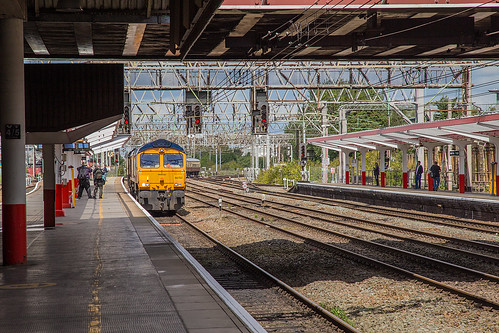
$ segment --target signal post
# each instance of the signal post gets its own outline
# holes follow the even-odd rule
[[[300,164],[302,168],[301,174],[302,172],[302,181],[308,181],[307,173],[306,169],[307,161],[307,147],[306,143],[301,143],[299,149]]]

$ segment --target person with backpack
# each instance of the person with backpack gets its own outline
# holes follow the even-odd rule
[[[83,190],[87,190],[86,191],[90,200],[92,198],[90,190],[90,180],[91,168],[87,166],[86,161],[82,161],[82,165],[81,166],[77,168],[78,172],[79,187],[77,199],[81,199],[83,192]]]
[[[99,191],[99,198],[102,199],[103,193],[103,186],[105,182],[104,177],[104,171],[99,167],[101,166],[97,165],[93,172],[94,186],[94,193],[93,198],[96,199],[97,195],[97,191]]]
[[[438,165],[437,161],[436,160],[432,166],[431,165],[430,172],[430,176],[433,180],[433,191],[438,191],[438,189],[440,182],[440,175],[441,169]]]

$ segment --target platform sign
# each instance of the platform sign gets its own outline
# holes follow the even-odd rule
[[[19,124],[5,124],[5,139],[21,139],[21,125]]]
[[[459,156],[460,154],[459,155],[459,150],[451,150],[450,152],[449,150],[449,155],[452,156]]]

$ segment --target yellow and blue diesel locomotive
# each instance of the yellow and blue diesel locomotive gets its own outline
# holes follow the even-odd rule
[[[185,204],[186,156],[183,148],[174,143],[164,139],[160,139],[144,145],[131,151],[128,155],[127,163],[128,173],[128,186],[132,194],[136,199],[146,210],[153,211],[177,211]]]

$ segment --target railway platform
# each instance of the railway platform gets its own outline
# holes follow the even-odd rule
[[[26,265],[0,266],[0,332],[138,332],[264,332],[261,326],[156,222],[125,193],[118,178],[110,178],[105,186],[103,199],[88,199],[86,194],[78,201],[75,208],[65,209],[65,216],[56,218],[56,228],[44,231],[42,190],[38,189],[27,196],[27,229],[28,259]]]
[[[437,214],[442,214],[454,216],[462,218],[495,221],[499,221],[499,197],[488,194],[476,193],[462,193],[447,191],[430,191],[422,189],[405,189],[398,187],[381,187],[365,185],[343,184],[331,184],[298,182],[296,186],[291,189],[291,192],[335,199],[356,201],[369,204],[420,211]]]

